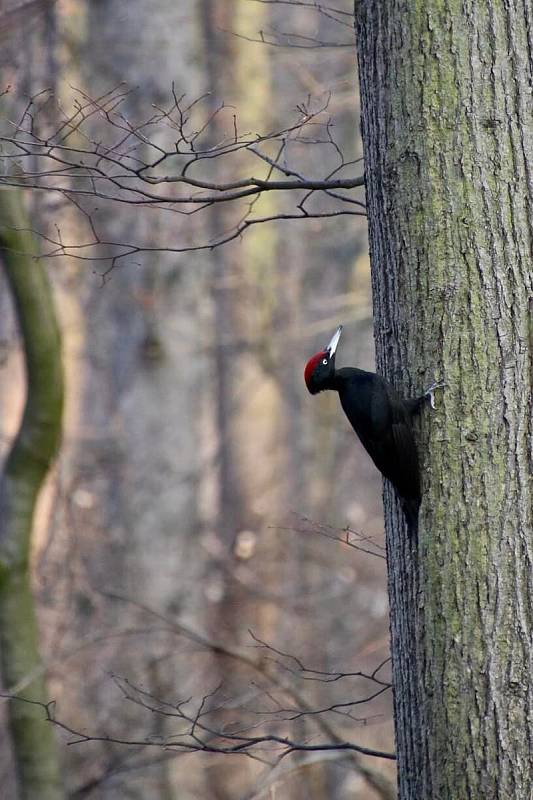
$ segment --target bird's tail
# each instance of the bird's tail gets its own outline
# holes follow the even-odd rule
[[[420,500],[417,498],[402,498],[402,507],[407,522],[409,534],[412,538],[416,536],[418,531],[418,520],[420,504]]]

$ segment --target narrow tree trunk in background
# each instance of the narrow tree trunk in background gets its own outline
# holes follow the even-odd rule
[[[234,385],[236,346],[235,306],[238,301],[233,251],[227,248],[220,248],[212,253],[209,263],[213,273],[211,291],[213,306],[213,340],[215,395],[215,421],[217,437],[217,459],[218,463],[217,494],[218,511],[217,528],[224,547],[231,551],[236,533],[243,524],[243,500],[237,468],[237,458],[232,428],[235,417]],[[199,10],[204,41],[206,79],[211,95],[211,113],[215,113],[220,104],[226,101],[225,92],[234,64],[236,43],[228,32],[233,31],[236,0],[221,0],[216,4],[203,0]],[[235,222],[234,210],[216,203],[210,210],[209,218],[210,238],[214,239],[230,229]],[[227,136],[227,119],[215,114],[209,126],[210,146],[214,146]],[[218,181],[224,179],[223,170],[228,168],[217,159],[213,164],[213,174]]]
[[[216,465],[215,533],[221,545],[220,557],[209,566],[209,582],[218,587],[219,599],[211,605],[208,615],[208,627],[214,635],[218,632],[230,642],[238,642],[248,603],[240,585],[235,580],[234,547],[237,533],[245,527],[245,508],[235,435],[238,407],[235,388],[238,352],[237,310],[239,291],[236,279],[240,265],[234,248],[222,247],[210,253],[208,262],[211,273],[210,290],[212,305],[213,389],[214,423],[217,450]],[[199,9],[204,51],[206,83],[210,94],[210,112],[214,115],[209,127],[209,141],[205,146],[215,146],[227,136],[227,117],[215,114],[221,103],[228,103],[227,92],[235,70],[235,51],[239,43],[229,34],[235,27],[236,0],[221,0],[217,3],[202,0]],[[242,790],[241,782],[231,763],[224,759],[220,759],[207,770],[206,793],[217,800],[229,800]],[[216,203],[209,211],[207,223],[210,239],[214,240],[235,225],[235,210]],[[241,688],[238,674],[228,674],[227,660],[214,655],[214,668],[228,696],[236,695]],[[211,180],[224,182],[227,165],[217,159],[213,161]]]
[[[404,800],[483,798],[529,800],[533,795],[531,726],[533,699],[532,595],[533,521],[531,460],[533,347],[528,332],[528,299],[533,295],[531,259],[533,185],[532,12],[528,4],[429,1],[423,4],[363,1],[356,5],[362,109],[373,280],[376,343],[379,371],[406,388],[409,368],[412,388],[419,390],[435,377],[447,380],[435,414],[425,413],[421,440],[424,494],[418,543],[409,547],[388,494],[386,503],[396,724],[400,793]]]
[[[27,379],[27,398],[22,423],[3,469],[0,486],[0,639],[2,672],[5,690],[27,700],[42,703],[48,701],[38,645],[38,631],[29,573],[33,516],[38,494],[59,445],[63,402],[63,387],[59,333],[49,283],[42,264],[27,255],[33,248],[32,236],[26,232],[30,225],[18,194],[13,190],[2,190],[0,196],[0,248],[24,343]],[[9,725],[21,800],[59,800],[63,799],[53,727],[46,722],[44,710],[40,705],[12,699],[9,710]]]

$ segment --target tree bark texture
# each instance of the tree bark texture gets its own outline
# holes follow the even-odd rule
[[[28,231],[30,227],[19,196],[15,190],[0,191],[0,252],[12,294],[23,340],[27,379],[27,398],[21,425],[0,477],[0,643],[2,672],[5,690],[23,699],[10,701],[9,726],[16,767],[20,800],[59,800],[63,797],[53,728],[46,720],[41,703],[46,702],[46,690],[38,643],[38,631],[29,573],[33,516],[38,494],[59,445],[63,402],[63,386],[59,333],[49,283],[42,264],[31,257],[33,241]]]
[[[447,381],[435,413],[424,412],[420,435],[424,493],[418,542],[407,543],[392,497],[386,494],[391,624],[400,797],[405,800],[487,798],[527,800],[533,797],[532,742],[533,697],[532,586],[533,536],[532,475],[532,404],[533,338],[531,334],[533,187],[533,8],[527,3],[433,0],[414,2],[360,0],[356,14],[378,369],[400,387],[414,391],[438,377]]]

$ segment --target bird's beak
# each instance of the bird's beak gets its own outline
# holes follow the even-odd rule
[[[342,330],[342,324],[337,329],[331,340],[327,346],[325,350],[329,353],[330,357],[334,357],[341,336]]]

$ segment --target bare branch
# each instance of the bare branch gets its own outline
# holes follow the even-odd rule
[[[292,668],[279,661],[275,661],[281,667],[304,680],[317,681],[328,683],[335,682],[343,678],[363,678],[367,680],[373,681],[385,688],[391,688],[392,684],[390,682],[381,680],[376,677],[383,667],[390,661],[390,657],[385,658],[371,674],[360,671],[348,672],[318,670],[307,667],[303,664],[302,660],[294,655],[280,650],[267,643],[260,639],[249,629],[248,631],[250,635],[259,646],[277,655],[290,660],[296,665]]]
[[[105,734],[96,735],[82,732],[55,717],[55,701],[44,703],[9,694],[0,693],[0,697],[13,701],[30,703],[39,706],[43,709],[47,721],[75,738],[67,742],[70,746],[91,742],[102,742],[137,747],[153,747],[186,752],[205,752],[244,755],[250,756],[255,755],[251,751],[259,745],[268,744],[279,745],[279,759],[283,758],[293,752],[302,751],[346,751],[395,761],[394,753],[368,748],[344,741],[334,742],[324,742],[313,744],[296,741],[286,736],[269,735],[257,736],[244,736],[214,729],[200,721],[204,698],[198,711],[192,716],[180,710],[181,704],[177,707],[178,711],[175,715],[192,724],[186,733],[176,735],[170,740],[156,740],[118,737]],[[205,739],[195,733],[195,727],[211,735],[212,739]],[[158,711],[157,706],[144,705],[151,710]],[[148,694],[137,687],[132,688],[144,695]],[[187,737],[191,740],[175,741],[179,737]],[[131,695],[124,695],[131,700]]]
[[[263,44],[271,47],[312,50],[319,49],[349,48],[355,49],[355,38],[349,42],[329,42],[318,39],[314,37],[310,37],[294,32],[271,32],[259,31],[256,37],[251,37],[232,31],[222,29],[224,33],[230,34],[235,37],[249,42]],[[281,41],[273,37],[281,37],[287,41]]]
[[[297,119],[289,126],[264,133],[240,133],[235,112],[223,104],[212,110],[205,95],[189,102],[172,87],[172,100],[165,106],[153,106],[150,115],[134,123],[122,110],[125,100],[132,92],[122,83],[93,99],[84,91],[76,88],[72,111],[57,108],[62,119],[55,131],[44,136],[34,122],[51,98],[48,89],[30,98],[19,121],[7,121],[11,130],[0,134],[4,170],[0,178],[0,187],[21,187],[62,197],[84,216],[93,240],[69,245],[58,233],[39,234],[51,247],[38,255],[49,258],[67,256],[105,264],[104,278],[116,264],[134,255],[156,251],[178,253],[211,250],[239,238],[252,226],[276,221],[332,218],[343,215],[365,216],[364,202],[349,193],[364,186],[363,175],[339,175],[340,169],[348,169],[356,163],[346,161],[332,134],[332,120],[327,114],[329,93],[317,104],[309,97],[297,107]],[[93,199],[134,208],[141,207],[188,217],[221,203],[234,208],[233,224],[213,240],[157,247],[150,243],[110,242],[101,236],[88,203]],[[338,166],[319,175],[307,175],[295,166],[280,162],[289,140],[306,148],[318,146],[332,148],[338,157]],[[278,213],[254,217],[255,201],[270,191],[280,196]],[[218,158],[234,164],[236,177],[222,181],[211,180],[207,171]],[[228,115],[228,130],[215,145],[210,140],[210,128],[219,115]],[[104,137],[95,138],[93,117],[105,122]],[[254,175],[258,162],[266,168],[265,175]],[[217,130],[224,130],[224,124],[217,120]],[[275,171],[284,177],[273,177]]]

